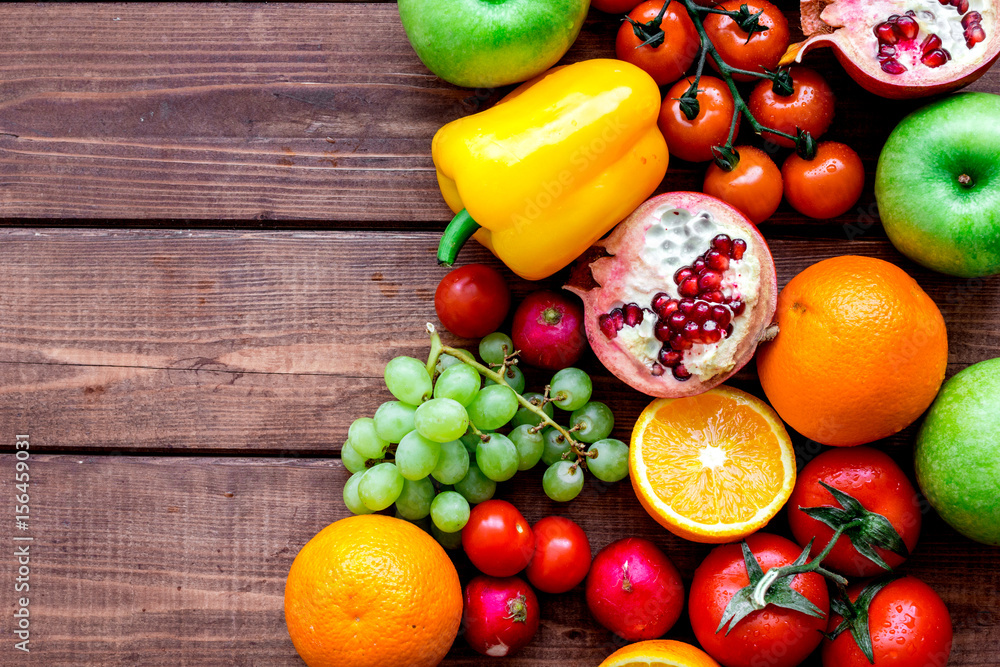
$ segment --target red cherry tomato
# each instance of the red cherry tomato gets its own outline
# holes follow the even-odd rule
[[[817,147],[816,158],[807,161],[795,154],[789,155],[782,167],[785,197],[791,206],[804,215],[820,219],[834,218],[850,210],[858,200],[863,190],[865,177],[863,164],[857,153],[847,145],[835,142],[820,142]]]
[[[781,57],[785,52],[790,42],[790,34],[787,20],[778,8],[766,0],[728,0],[718,5],[718,8],[733,11],[739,11],[741,5],[747,5],[752,14],[763,9],[763,14],[759,18],[760,24],[769,28],[762,32],[756,32],[748,38],[748,34],[730,17],[718,14],[709,14],[704,20],[704,28],[723,61],[731,67],[756,72],[775,69]],[[735,81],[747,82],[757,78],[747,75],[733,74]],[[709,57],[710,64],[718,71],[717,64]]]
[[[805,67],[792,67],[789,71],[792,78],[792,95],[785,96],[775,93],[771,80],[761,80],[751,93],[748,104],[752,114],[762,125],[795,136],[797,128],[808,131],[815,140],[826,132],[834,116],[835,99],[832,89],[823,77],[816,71]],[[793,140],[764,131],[762,137],[781,146],[791,148],[796,144]]]
[[[592,0],[591,5],[594,8],[607,13],[618,14],[628,13],[638,5],[641,0]]]
[[[480,264],[471,264],[452,270],[440,282],[435,293],[435,309],[442,324],[447,330],[462,338],[479,338],[495,331],[505,319],[510,306],[510,292],[502,276],[493,268]]]
[[[762,150],[749,146],[737,146],[736,149],[740,156],[739,164],[734,170],[727,172],[714,163],[709,166],[702,191],[725,201],[739,210],[755,224],[759,225],[773,214],[780,204],[782,192],[782,175],[772,159]]]
[[[464,550],[474,565],[485,574],[495,577],[510,577],[524,569],[528,564],[534,552],[535,537],[528,523],[513,504],[501,500],[487,500],[471,509],[469,521],[462,531],[462,542]]]
[[[944,603],[934,590],[918,579],[907,576],[890,583],[875,595],[869,607],[868,624],[871,634],[875,664],[896,667],[946,666],[952,648],[953,630],[950,615]],[[872,667],[856,643],[849,630],[845,630],[833,641],[825,640],[822,652],[823,667]],[[864,586],[863,582],[848,587],[848,596],[854,602]],[[828,629],[830,633],[839,626],[842,618],[833,614]]]
[[[557,516],[549,516],[538,521],[532,529],[535,536],[535,551],[526,571],[528,579],[535,588],[547,593],[563,593],[577,586],[587,575],[591,562],[591,551],[589,541],[583,529],[570,519]]]
[[[682,79],[669,89],[662,104],[659,116],[659,126],[666,140],[671,156],[694,162],[708,161],[713,158],[712,147],[724,145],[728,137],[735,107],[732,95],[727,85],[720,78],[704,75],[699,81],[697,97],[700,113],[691,121],[682,111],[679,99],[695,80],[692,76]],[[734,136],[738,133],[740,120],[738,116]]]
[[[645,71],[661,86],[677,81],[692,64],[700,48],[700,40],[696,29],[681,2],[671,2],[658,26],[647,28],[652,31],[663,30],[663,42],[657,46],[649,45],[641,46],[648,38],[629,21],[623,22],[617,34],[616,43],[616,54],[619,59],[632,63]],[[640,24],[655,22],[666,0],[649,0],[639,5],[628,14],[631,19]]]
[[[918,540],[922,522],[919,498],[914,488],[898,465],[885,453],[867,446],[828,450],[809,462],[799,474],[787,506],[789,523],[796,540],[804,547],[813,538],[812,556],[816,555],[826,547],[834,532],[832,528],[801,511],[801,507],[840,506],[829,491],[821,486],[822,482],[847,493],[869,510],[885,517],[900,535],[908,549],[912,551]],[[881,567],[858,552],[847,536],[842,536],[823,562],[823,566],[850,577],[871,577],[885,572]],[[876,552],[894,569],[906,559],[876,546]]]
[[[772,667],[794,667],[803,661],[822,641],[821,632],[826,629],[829,606],[829,597],[824,577],[815,573],[798,574],[792,581],[791,588],[803,595],[824,612],[824,618],[816,618],[798,611],[769,606],[749,614],[735,625],[716,632],[728,603],[738,591],[750,583],[740,544],[727,544],[714,549],[695,571],[689,598],[689,613],[693,631],[703,649],[726,667],[756,667],[763,664]],[[764,573],[773,567],[792,564],[799,555],[801,549],[790,540],[768,533],[757,533],[747,537],[746,541]]]

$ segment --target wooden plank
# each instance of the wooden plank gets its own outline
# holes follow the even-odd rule
[[[273,226],[358,226],[358,221],[390,227],[435,228],[451,216],[439,195],[429,151],[432,134],[444,123],[491,105],[506,91],[461,89],[440,81],[422,66],[407,42],[393,4],[334,3],[330,4],[213,3],[39,4],[15,3],[5,6],[5,38],[0,45],[0,218],[6,224],[23,224],[25,218],[143,219],[149,224],[175,226],[201,220],[240,219]],[[784,204],[769,224],[842,239],[876,212],[871,186],[878,149],[896,121],[920,102],[889,102],[861,91],[828,54],[810,56],[810,63],[826,74],[838,95],[837,116],[828,136],[858,148],[868,172],[868,185],[856,209],[827,224],[805,220]],[[617,19],[595,11],[564,62],[612,56]],[[704,168],[676,160],[660,191],[700,189]],[[994,69],[971,88],[1000,92],[1000,71]],[[795,22],[796,2],[781,2]]]
[[[436,322],[432,293],[445,271],[434,263],[435,234],[418,232],[260,232],[112,230],[4,229],[0,235],[0,395],[0,422],[28,426],[46,446],[66,450],[196,451],[329,454],[338,451],[350,422],[389,398],[381,382],[383,364],[398,354],[427,355],[426,321]],[[911,272],[941,307],[950,335],[950,374],[980,360],[1000,356],[1000,279],[960,280],[926,271],[902,259],[884,239],[863,237],[853,242],[771,238],[781,286],[805,267],[826,257],[852,253],[879,257],[899,264]],[[598,395],[616,406],[623,436],[648,399],[609,378],[589,354],[582,365],[597,376]],[[462,253],[461,262],[484,261],[500,265],[473,243]],[[538,287],[504,270],[517,298]],[[752,365],[737,377],[736,384],[759,394]],[[891,442],[905,446],[913,435],[908,430]],[[541,387],[547,377],[529,373],[529,380]],[[558,288],[558,279],[541,284]]]
[[[336,460],[36,456],[31,457],[31,571],[30,575],[31,653],[17,657],[17,665],[55,667],[84,664],[164,666],[301,665],[287,636],[282,611],[284,579],[297,550],[319,529],[345,514],[337,491],[347,475]],[[1000,645],[1000,552],[959,537],[933,516],[928,516],[921,541],[904,570],[927,581],[948,603],[955,625],[955,649],[949,665],[960,667],[995,665]],[[635,535],[653,540],[671,556],[689,585],[694,569],[710,548],[676,539],[652,521],[640,508],[628,483],[587,487],[579,499],[567,505],[555,505],[540,492],[538,475],[530,472],[502,485],[498,495],[516,503],[531,523],[553,512],[571,517],[586,529],[594,552],[616,539]],[[543,622],[534,643],[504,663],[513,667],[546,667],[559,664],[596,665],[617,646],[617,640],[591,620],[580,587],[560,596],[540,595]],[[459,638],[445,666],[493,664],[471,652]],[[13,455],[0,455],[0,489],[7,498],[13,494]],[[692,639],[685,614],[669,637]],[[464,582],[473,574],[464,556],[455,555]],[[777,517],[771,529],[784,532],[784,517]],[[819,667],[816,657],[804,665]]]

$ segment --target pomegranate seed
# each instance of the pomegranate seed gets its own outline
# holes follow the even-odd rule
[[[651,368],[651,374],[658,377],[663,375],[665,371],[664,367],[657,363],[654,363]]]
[[[685,280],[694,275],[694,273],[690,267],[683,267],[674,273],[674,280],[675,284],[679,285]]]
[[[602,314],[598,319],[599,326],[602,332],[609,339],[614,339],[617,335],[617,330],[613,318],[610,314]]]
[[[712,243],[712,247],[725,255],[729,255],[731,248],[731,240],[729,236],[725,234],[720,234],[713,238]]]
[[[682,332],[681,332],[684,338],[692,342],[700,342],[701,337],[700,332],[700,327],[698,323],[693,321],[688,321],[684,326]]]
[[[892,57],[896,55],[896,49],[893,45],[887,44],[882,44],[879,49],[878,56],[880,59],[885,58]]]
[[[921,62],[926,66],[932,68],[939,67],[947,63],[950,58],[950,54],[945,49],[935,49],[929,52],[925,52],[921,58]]]
[[[681,296],[692,297],[690,298],[697,297],[699,293],[698,278],[694,277],[691,277],[684,280],[678,287],[678,291]]]
[[[678,307],[680,312],[686,316],[690,315],[693,309],[696,302],[692,299],[685,298],[680,300]]]
[[[643,310],[636,303],[630,303],[623,306],[624,324],[633,327],[637,326],[643,322]]]
[[[711,307],[711,313],[710,317],[721,327],[727,326],[731,321],[732,315],[729,309],[723,306],[716,305]]]
[[[691,374],[682,363],[672,369],[673,375],[678,381],[685,381],[691,378]]]
[[[669,327],[674,331],[679,331],[683,328],[687,321],[687,316],[681,312],[674,312],[669,319]]]
[[[962,18],[961,23],[963,28],[967,28],[972,24],[978,25],[981,23],[982,17],[979,12],[974,11],[967,14]]]
[[[913,39],[916,37],[919,31],[919,25],[914,19],[908,16],[900,16],[896,23],[896,28],[903,38],[908,40]]]
[[[708,268],[720,272],[725,272],[729,267],[729,258],[727,254],[723,254],[721,251],[713,249],[706,254],[706,264]]]
[[[875,26],[874,32],[880,44],[894,44],[899,40],[893,23],[884,22]]]
[[[665,293],[661,292],[652,298],[651,306],[655,313],[662,318],[666,318],[677,309],[678,302]]]
[[[966,30],[966,44],[969,49],[973,48],[975,44],[984,41],[986,37],[985,31],[983,29],[980,25],[977,24]]]
[[[670,327],[670,322],[665,320],[659,320],[654,326],[654,336],[662,342],[668,341],[673,333]]]
[[[709,344],[718,343],[722,338],[722,330],[714,320],[706,320],[701,326],[701,338],[703,342]]]
[[[713,290],[702,294],[702,299],[709,302],[714,303],[722,303],[725,298],[721,292],[717,290]]]
[[[906,67],[893,58],[885,59],[881,64],[881,69],[888,74],[899,75],[907,71]]]
[[[931,34],[921,43],[921,52],[925,54],[929,51],[939,49],[942,45],[941,39],[935,34]]]
[[[691,349],[693,346],[692,342],[684,338],[682,334],[675,334],[670,341],[671,348],[678,351],[683,351]]]
[[[745,310],[746,304],[741,300],[737,300],[730,303],[730,307],[733,313],[734,317],[742,314]]]
[[[699,289],[703,291],[714,291],[720,289],[722,282],[722,275],[716,271],[707,270],[701,274],[698,280]]]
[[[673,350],[666,346],[665,346],[660,349],[658,356],[659,363],[667,367],[674,367],[682,361],[683,355],[680,351]]]
[[[711,308],[707,302],[700,301],[695,304],[690,316],[692,321],[701,324],[707,320],[711,312]]]
[[[737,261],[741,260],[747,248],[747,243],[741,239],[735,239],[732,243],[732,248],[729,254],[732,259]]]
[[[698,257],[692,264],[692,268],[695,273],[699,275],[703,273],[707,268],[705,261],[702,257]]]
[[[958,1],[953,3],[957,8],[960,14],[965,14],[969,9],[969,0],[956,0]]]
[[[730,324],[725,327],[724,332],[726,338],[731,337],[734,329],[732,324]]]

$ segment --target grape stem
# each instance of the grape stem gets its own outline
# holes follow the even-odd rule
[[[455,358],[478,371],[483,376],[498,384],[510,387],[503,374],[499,374],[482,364],[476,361],[468,351],[448,346],[442,344],[440,337],[432,323],[427,323],[426,327],[431,339],[431,349],[427,364],[428,373],[433,377],[440,354],[446,354]],[[546,414],[541,407],[536,406],[518,392],[511,389],[520,405],[536,415],[541,419],[541,423],[554,428],[571,443],[571,447],[579,462],[589,456],[582,445],[573,438],[568,430],[558,424]],[[470,428],[482,438],[483,434],[470,423]],[[546,387],[546,397],[550,388]]]

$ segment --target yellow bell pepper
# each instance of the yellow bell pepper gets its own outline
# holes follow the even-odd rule
[[[463,242],[473,235],[519,276],[533,281],[547,277],[569,264],[656,191],[667,170],[668,147],[656,123],[662,97],[653,79],[638,67],[620,60],[594,59],[556,68],[519,87],[491,109],[446,124],[433,138],[432,154],[442,195],[456,216],[442,237],[438,255],[441,264],[452,265]]]

